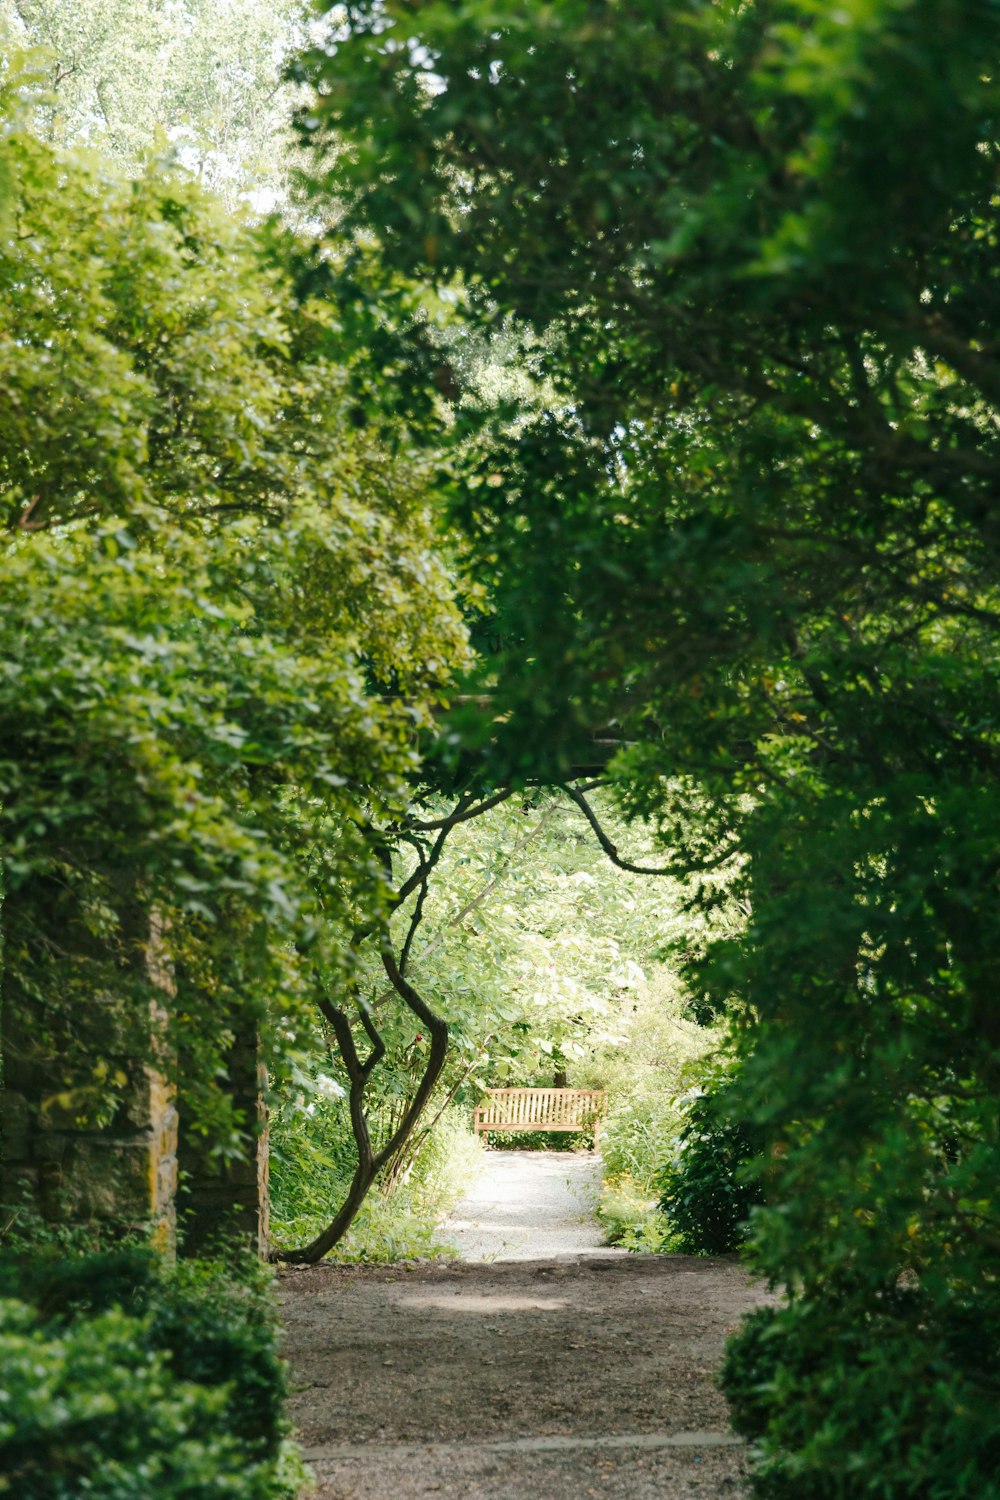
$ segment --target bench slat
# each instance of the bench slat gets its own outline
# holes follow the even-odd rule
[[[549,1088],[506,1088],[487,1091],[484,1101],[474,1111],[474,1128],[477,1133],[486,1133],[491,1130],[532,1131],[580,1131],[593,1128],[596,1139],[606,1103],[605,1091]]]

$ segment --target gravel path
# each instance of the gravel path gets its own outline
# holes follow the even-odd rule
[[[594,1215],[600,1186],[600,1158],[590,1153],[489,1151],[480,1178],[439,1231],[440,1242],[457,1247],[463,1261],[479,1262],[552,1258],[570,1254],[623,1256],[626,1252],[604,1247],[602,1231]]]
[[[496,1152],[487,1157],[487,1175],[448,1228],[463,1246],[462,1261],[380,1267],[323,1265],[283,1272],[282,1289],[293,1392],[291,1414],[317,1481],[316,1500],[636,1500],[743,1500],[745,1459],[714,1381],[726,1335],[764,1296],[735,1261],[602,1252],[589,1207],[594,1200],[596,1163],[576,1154]],[[545,1258],[527,1258],[537,1242],[546,1245]]]

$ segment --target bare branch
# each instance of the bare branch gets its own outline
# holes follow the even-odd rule
[[[385,1043],[375,1024],[370,1008],[359,1000],[359,1008],[362,1024],[372,1046],[372,1050],[364,1064],[362,1070],[366,1080],[385,1054],[386,1048]]]
[[[656,876],[678,874],[677,866],[673,864],[663,867],[644,867],[622,859],[584,795],[581,787],[568,784],[563,788],[571,798],[583,811],[605,853],[615,866],[631,873]],[[684,868],[689,873],[707,873],[718,868],[736,855],[741,847],[738,841],[733,841],[707,859],[697,860],[688,858],[684,862]]]
[[[445,940],[448,932],[484,903],[500,885],[515,858],[541,831],[557,810],[558,804],[553,802],[536,824],[517,841],[506,857],[503,867],[473,896],[455,913],[446,920],[435,936],[420,953],[421,958],[429,957],[438,950]],[[380,1001],[388,999],[394,991],[388,989],[379,996]]]
[[[373,1163],[375,1175],[397,1153],[409,1137],[443,1068],[447,1054],[449,1032],[447,1023],[435,1014],[401,972],[386,934],[382,954],[383,966],[395,990],[407,1006],[421,1021],[431,1035],[431,1044],[423,1076],[399,1126],[376,1156]]]
[[[428,861],[436,862],[443,839],[439,838],[428,856],[419,863],[416,869],[403,883],[390,904],[390,911],[394,911],[403,904],[412,892],[426,880],[426,873],[429,873]],[[445,838],[456,823],[464,820],[464,810],[472,800],[472,794],[464,793],[460,799],[453,814],[441,822],[441,830]],[[435,858],[435,850],[439,851]]]
[[[416,822],[408,821],[403,825],[405,829],[422,832],[434,831],[438,829],[449,829],[459,823],[475,818],[513,796],[514,788],[505,788],[471,807],[456,811],[449,815],[440,819]]]
[[[349,1079],[353,1082],[361,1073],[361,1065],[349,1023],[345,1013],[324,995],[320,995],[317,1000],[318,1007],[333,1030]]]
[[[661,876],[677,875],[675,866],[655,867],[641,866],[624,859],[619,855],[617,847],[609,837],[583,793],[579,788],[571,784],[566,784],[564,790],[581,810],[592,828],[601,847],[614,865],[625,871],[642,875]]]
[[[414,908],[399,960],[400,972],[405,973],[413,939],[423,919],[425,902],[428,892],[428,878],[432,867],[428,863],[425,867],[425,873]]]
[[[459,911],[449,918],[432,942],[421,953],[420,957],[427,957],[437,950],[444,941],[447,930],[457,925],[476,909],[481,906],[501,883],[515,858],[541,831],[554,814],[557,804],[553,802],[535,825],[531,828],[515,843],[500,871],[473,897],[468,900]]]
[[[447,1093],[432,1117],[400,1150],[392,1166],[386,1190],[387,1197],[400,1178],[416,1160],[435,1127],[479,1062],[484,1051],[497,1032],[490,1032],[482,1040],[466,1067]]]
[[[405,973],[408,959],[413,940],[423,918],[425,902],[429,887],[428,883],[430,875],[440,859],[452,825],[442,828],[429,853],[424,857],[420,870],[422,878],[419,892],[399,961],[400,972]]]

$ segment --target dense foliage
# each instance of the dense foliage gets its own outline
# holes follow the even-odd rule
[[[60,116],[56,82],[83,107],[95,51],[127,57],[121,11],[96,7],[60,18],[73,59],[18,49],[0,29],[0,577],[0,916],[5,1150],[28,1129],[122,1134],[146,1123],[141,1082],[151,1060],[175,1089],[184,1142],[194,1132],[217,1160],[241,1155],[251,1126],[226,1072],[234,1039],[258,1039],[277,1086],[308,1031],[316,994],[343,982],[351,957],[344,931],[382,912],[385,876],[367,833],[369,820],[406,804],[417,739],[466,649],[424,460],[399,426],[359,431],[347,395],[351,354],[328,307],[295,297],[280,234],[255,232],[166,160],[131,161],[106,85],[105,139],[126,165],[52,142],[84,128]],[[0,1493],[39,1500],[76,1497],[265,1500],[293,1492],[296,1476],[282,1446],[284,1385],[263,1281],[191,1265],[169,1272],[143,1254],[49,1261],[46,1227],[10,1204],[17,1186],[6,1171],[2,1234],[23,1247],[0,1268]],[[35,1207],[52,1220],[100,1205],[114,1237],[114,1183],[69,1182],[60,1169],[38,1174]],[[17,1089],[44,1081],[41,1121]],[[183,23],[177,7],[162,7],[155,20]],[[49,10],[19,7],[33,24]]]
[[[687,1101],[672,1157],[659,1173],[660,1205],[671,1228],[670,1248],[691,1253],[725,1254],[739,1249],[748,1235],[752,1209],[764,1201],[761,1177],[767,1143],[763,1130],[741,1117],[742,1102],[738,1090],[733,1090],[724,1072],[715,1071]]]
[[[0,84],[0,522],[4,528],[0,764],[4,1041],[44,1057],[58,1109],[101,1126],[122,1106],[131,1062],[157,1053],[221,1155],[239,1146],[223,1070],[234,1031],[261,1029],[273,1060],[315,1037],[301,1019],[317,1000],[349,1075],[352,1120],[389,1042],[396,1054],[369,1096],[373,1123],[412,1120],[431,1090],[469,1087],[501,1035],[509,1077],[574,1056],[606,1001],[539,913],[486,924],[445,881],[442,923],[479,929],[480,948],[443,948],[436,969],[416,941],[444,844],[412,804],[419,745],[467,651],[434,509],[450,493],[475,594],[481,673],[439,737],[438,769],[465,811],[494,787],[574,786],[607,762],[626,812],[648,820],[703,926],[676,934],[699,1020],[728,1017],[736,1061],[726,1116],[765,1148],[767,1203],[753,1215],[752,1255],[787,1300],[736,1337],[726,1378],[739,1424],[760,1442],[759,1495],[898,1500],[995,1495],[1000,1023],[992,976],[1000,932],[997,529],[997,5],[946,0],[723,0],[530,0],[360,0],[300,59],[294,83],[317,91],[298,123],[313,156],[314,212],[336,224],[337,253],[250,229],[162,163],[137,164],[154,118],[133,119],[117,6],[79,6],[45,59],[6,47]],[[147,1313],[99,1311],[87,1336],[39,1322],[29,1298],[11,1309],[13,1348],[53,1389],[99,1345],[118,1388],[144,1388],[170,1432],[188,1432],[225,1397],[169,1391],[159,1354],[130,1375]],[[137,52],[159,67],[164,26],[193,50],[158,95],[180,99],[220,5],[153,6]],[[489,965],[518,968],[555,963],[558,976],[527,1029]],[[255,7],[244,40],[274,58],[287,6]],[[203,162],[247,160],[192,99]],[[52,142],[84,134],[117,151],[126,171]],[[47,7],[11,0],[0,12],[35,40]],[[129,1424],[100,1439],[129,1476]],[[452,1021],[421,1005],[407,968]],[[605,985],[618,963],[597,931]],[[382,998],[380,963],[406,1010]],[[466,862],[491,878],[489,846]],[[732,901],[746,922],[717,925]]]
[[[41,133],[51,144],[96,147],[128,174],[137,173],[151,155],[170,146],[184,166],[230,205],[244,200],[263,212],[287,200],[292,158],[291,117],[297,90],[281,76],[289,54],[308,37],[310,9],[305,0],[113,0],[76,0],[71,7],[54,0],[0,0],[0,23],[14,46],[34,48],[48,86],[37,117]]]
[[[766,1131],[773,1152],[768,1205],[754,1218],[757,1263],[793,1297],[762,1404],[760,1492],[891,1497],[988,1493],[993,1469],[978,1442],[982,1413],[998,1396],[995,1367],[950,1330],[978,1315],[995,1341],[1000,1026],[992,976],[998,939],[997,416],[996,59],[1000,12],[941,0],[855,0],[828,9],[800,0],[612,4],[402,3],[353,4],[340,42],[303,56],[301,72],[319,91],[301,129],[320,143],[316,198],[333,197],[378,299],[371,246],[382,260],[387,319],[400,275],[447,290],[480,338],[510,334],[552,401],[484,410],[473,381],[454,393],[455,428],[468,456],[461,513],[497,607],[492,753],[504,773],[566,776],[599,725],[630,741],[614,765],[627,805],[657,820],[684,873],[736,852],[747,929],[696,954],[687,973],[705,1008],[733,1015],[743,1113]],[[956,1468],[930,1467],[903,1382],[918,1325],[936,1329],[934,1383]],[[820,1444],[809,1439],[814,1389],[797,1381],[820,1310],[838,1400]],[[888,1466],[876,1440],[871,1375],[881,1361],[897,1361],[888,1416],[900,1460]]]
[[[277,1348],[273,1313],[260,1270],[248,1265],[234,1279],[234,1268],[190,1264],[170,1271],[154,1253],[135,1249],[38,1259],[37,1245],[27,1260],[8,1256],[0,1261],[0,1364],[4,1374],[0,1407],[0,1494],[23,1500],[74,1500],[83,1493],[101,1500],[130,1500],[140,1493],[169,1500],[273,1500],[294,1494],[299,1472],[285,1446],[286,1426],[281,1411],[286,1381]]]
[[[767,1444],[757,1481],[763,1494],[793,1500],[803,1495],[802,1474],[808,1475],[808,1494],[816,1500],[855,1500],[861,1474],[869,1492],[921,1500],[929,1495],[959,1500],[995,1500],[1000,1493],[1000,1445],[994,1393],[1000,1374],[996,1340],[989,1335],[1000,1315],[994,1286],[989,1284],[972,1294],[943,1296],[912,1281],[872,1293],[844,1277],[831,1280],[818,1295],[752,1314],[738,1338],[731,1342],[722,1376],[736,1429],[750,1440]]]
[[[414,736],[465,650],[464,630],[440,554],[425,462],[396,434],[357,432],[345,411],[346,353],[327,307],[296,302],[275,246],[226,214],[190,180],[155,164],[129,182],[97,158],[54,150],[37,133],[34,57],[10,52],[3,84],[0,171],[3,192],[0,462],[5,607],[0,625],[0,854],[4,875],[4,985],[9,1017],[31,1016],[18,1045],[48,1052],[61,1107],[98,1121],[112,1117],[128,1078],[121,1059],[149,1056],[151,1019],[169,1024],[168,1051],[185,1073],[185,1104],[225,1153],[240,1122],[229,1117],[223,1060],[235,1027],[259,1029],[271,1060],[294,1040],[297,1014],[347,963],[343,927],[381,904],[382,871],[363,831],[372,809],[402,805],[416,756]]]

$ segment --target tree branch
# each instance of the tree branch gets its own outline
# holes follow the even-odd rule
[[[425,870],[428,860],[424,859],[402,885],[390,903],[390,913],[398,909],[426,878]],[[472,799],[472,794],[464,793],[460,799],[453,814],[448,818],[438,822],[444,836],[459,822],[465,821],[465,811]],[[428,859],[432,857],[442,840],[439,839],[435,844]],[[374,929],[369,928],[367,936]]]
[[[430,875],[440,859],[445,843],[453,825],[442,828],[431,850],[423,860],[420,870],[422,876],[419,893],[411,918],[399,961],[400,972],[405,973],[412,942],[422,920]]]
[[[581,810],[594,832],[599,844],[613,864],[626,872],[654,876],[668,876],[677,874],[675,868],[671,865],[663,867],[651,867],[638,865],[621,857],[616,846],[607,834],[582,791],[569,783],[563,787],[567,794]]]
[[[403,825],[404,829],[427,833],[439,829],[449,830],[457,824],[476,817],[507,800],[514,795],[514,788],[505,788],[477,804],[439,819],[418,822],[409,820]]]
[[[323,996],[319,1006],[333,1029],[350,1081],[350,1116],[358,1157],[348,1195],[330,1224],[307,1245],[293,1250],[274,1250],[272,1260],[288,1264],[315,1264],[330,1252],[348,1230],[380,1171],[405,1145],[441,1073],[447,1055],[448,1024],[435,1014],[399,970],[387,931],[383,934],[382,963],[393,988],[410,1011],[419,1019],[431,1036],[431,1047],[420,1083],[399,1125],[379,1152],[373,1152],[364,1105],[364,1094],[371,1071],[384,1054],[386,1047],[367,1006],[359,1004],[362,1023],[372,1043],[372,1052],[362,1065],[346,1013]]]
[[[449,1031],[447,1023],[435,1014],[400,971],[387,934],[382,951],[383,967],[395,990],[411,1012],[417,1016],[431,1035],[431,1045],[425,1070],[411,1102],[398,1128],[374,1158],[374,1166],[376,1174],[405,1143],[417,1121],[438,1078],[446,1060]]]

